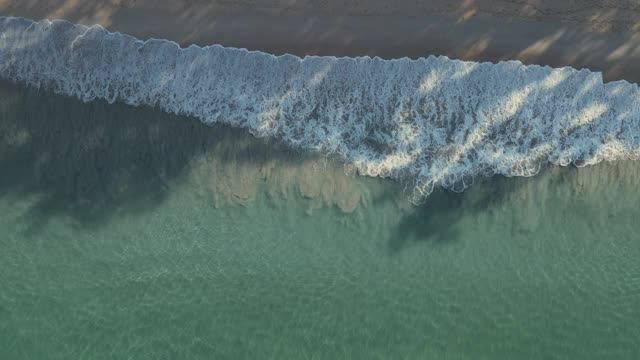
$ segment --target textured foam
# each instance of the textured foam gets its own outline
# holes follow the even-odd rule
[[[387,60],[367,57],[356,58],[276,56],[260,52],[217,46],[180,48],[175,42],[155,39],[142,41],[128,35],[109,32],[99,26],[88,27],[58,20],[35,22],[22,18],[0,17],[0,78],[43,88],[89,101],[96,98],[136,105],[156,106],[167,112],[193,116],[208,124],[219,122],[248,129],[256,137],[273,137],[296,149],[340,155],[349,168],[363,175],[388,177],[413,183],[416,197],[426,196],[437,186],[462,192],[478,175],[533,176],[546,164],[585,166],[605,160],[640,159],[640,92],[638,85],[620,81],[604,84],[600,73],[566,67],[557,69],[509,61],[495,64],[457,61],[444,57]]]

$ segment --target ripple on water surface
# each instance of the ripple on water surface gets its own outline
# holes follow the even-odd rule
[[[0,353],[7,358],[270,358],[398,358],[637,359],[640,355],[640,264],[640,243],[637,239],[640,165],[630,161],[579,168],[547,168],[536,177],[524,179],[490,178],[461,194],[437,191],[419,206],[407,205],[401,186],[387,181],[344,175],[344,169],[331,159],[293,153],[222,126],[211,127],[148,109],[73,100],[5,84],[0,89],[0,298]]]

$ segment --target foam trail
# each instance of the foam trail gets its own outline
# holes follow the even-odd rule
[[[427,196],[437,185],[460,192],[478,175],[532,176],[545,164],[584,166],[608,160],[640,159],[640,92],[638,85],[620,81],[603,84],[601,74],[567,67],[556,69],[511,61],[494,64],[457,61],[445,57],[387,60],[365,57],[352,58],[279,56],[220,46],[180,48],[175,42],[154,39],[143,41],[124,34],[108,32],[100,26],[87,27],[58,20],[35,22],[22,18],[0,17],[0,78],[48,89],[89,101],[97,98],[137,105],[157,106],[167,112],[194,116],[209,124],[219,122],[246,128],[257,137],[274,137],[297,149],[318,151],[341,156],[351,168],[364,175],[389,177],[414,183],[416,197]]]

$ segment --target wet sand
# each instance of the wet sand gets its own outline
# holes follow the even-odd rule
[[[186,46],[193,43],[201,45],[217,43],[228,46],[260,50],[276,54],[355,56],[365,55],[389,58],[446,55],[453,58],[478,61],[520,60],[528,64],[542,64],[556,67],[569,66],[603,72],[605,81],[624,79],[631,82],[640,82],[640,4],[633,1],[597,1],[499,0],[431,1],[425,4],[407,0],[392,2],[377,0],[342,2],[337,1],[267,0],[216,1],[122,0],[99,1],[79,0],[0,0],[0,14],[38,19],[47,18],[60,18],[89,25],[98,23],[113,31],[125,32],[140,38],[168,38]]]

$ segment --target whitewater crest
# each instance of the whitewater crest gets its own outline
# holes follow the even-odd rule
[[[218,46],[180,48],[175,42],[155,39],[143,41],[122,33],[111,33],[99,26],[88,27],[58,20],[34,22],[25,18],[0,17],[0,78],[50,90],[87,101],[102,99],[136,105],[156,106],[167,112],[196,117],[209,125],[218,122],[248,129],[254,136],[275,138],[295,149],[338,155],[344,159],[346,168],[362,175],[389,177],[411,183],[416,198],[427,196],[437,185],[455,191],[463,191],[478,175],[533,176],[546,164],[585,166],[602,160],[640,159],[640,91],[638,85],[620,81],[604,84],[600,73],[566,67],[557,69],[532,65],[526,66],[516,61],[493,63],[464,62],[443,57],[387,60],[367,57],[356,58],[276,56],[260,52]]]

